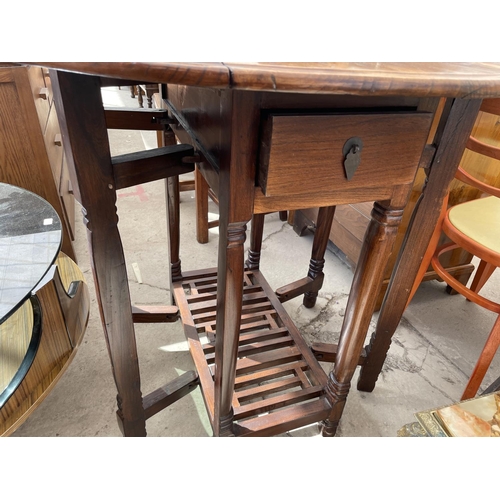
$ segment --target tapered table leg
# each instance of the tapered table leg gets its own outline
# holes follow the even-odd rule
[[[221,102],[221,113],[232,118],[226,122],[231,125],[223,135],[228,142],[222,149],[220,160],[219,183],[219,238],[217,292],[215,363],[214,388],[214,433],[217,437],[234,435],[232,402],[236,369],[243,297],[244,271],[244,246],[247,224],[253,213],[253,200],[259,116],[256,96],[242,91],[230,91],[223,94]]]
[[[145,418],[140,387],[140,378],[135,335],[124,254],[118,229],[118,218],[116,212],[116,194],[99,78],[72,73],[50,72],[58,115],[64,140],[72,184],[75,191],[75,196],[84,208],[85,220],[88,231],[89,251],[98,302],[117,392],[119,423],[125,436],[146,436]]]
[[[384,272],[393,246],[402,217],[406,197],[403,192],[395,205],[375,203],[356,269],[340,336],[335,364],[330,373],[326,390],[329,400],[332,405],[332,410],[328,418],[324,423],[323,436],[334,436],[343,411],[353,375],[364,344],[366,334],[376,303],[376,299],[380,290]]]
[[[441,207],[449,185],[454,176],[471,132],[481,104],[481,100],[457,100],[454,103],[439,141],[423,194],[417,205],[407,232],[406,239],[400,251],[380,312],[376,329],[366,349],[367,358],[361,370],[357,385],[358,390],[372,391],[383,366],[394,333],[404,312],[411,289],[440,213]]]
[[[214,434],[217,436],[232,435],[232,424],[233,418],[232,399],[235,378],[243,294],[244,264],[244,244],[246,236],[246,223],[234,223],[226,224],[221,221],[219,231],[219,255],[217,301],[217,327],[215,357],[215,374],[214,381],[215,387]]]

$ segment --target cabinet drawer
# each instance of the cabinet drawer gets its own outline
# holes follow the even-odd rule
[[[61,134],[56,111],[53,105],[50,111],[44,136],[45,144],[49,160],[53,173],[57,188],[60,184],[63,154],[63,150],[61,138]]]
[[[432,113],[402,112],[394,113],[366,113],[297,115],[270,113],[263,119],[258,171],[258,182],[265,196],[284,196],[302,194],[329,193],[333,194],[345,190],[352,191],[369,187],[373,193],[380,193],[381,199],[395,186],[412,182],[431,125]],[[362,147],[359,153],[360,163],[349,181],[344,166],[344,146],[351,138],[360,138]]]
[[[60,195],[65,218],[67,223],[71,240],[75,240],[75,201],[70,180],[70,178],[65,156],[63,158],[63,163],[61,175],[61,180],[59,190]]]
[[[27,70],[28,76],[39,121],[42,132],[42,134],[45,130],[50,109],[51,98],[49,89],[47,88],[42,70],[40,67],[29,67]]]
[[[48,68],[41,68],[44,79],[44,84],[48,91],[48,98],[50,106],[54,105],[53,104],[53,94],[52,85]]]

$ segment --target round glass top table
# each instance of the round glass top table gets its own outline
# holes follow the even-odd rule
[[[59,253],[62,239],[61,222],[53,207],[45,200],[37,195],[24,189],[0,182],[0,410],[20,384],[34,360],[40,342],[41,328],[41,313],[36,301],[31,300],[32,293],[54,263]]]
[[[59,253],[62,239],[61,222],[54,208],[45,200],[39,196],[24,189],[0,182],[0,325],[13,314],[25,301],[53,264]]]

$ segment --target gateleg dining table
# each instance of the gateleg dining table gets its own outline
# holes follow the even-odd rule
[[[105,179],[101,165],[94,163],[90,152],[97,122],[91,119],[89,85],[110,81],[160,83],[162,104],[169,114],[165,123],[178,142],[191,145],[194,153],[184,161],[192,161],[218,198],[220,219],[217,269],[197,271],[182,271],[179,257],[172,256],[172,285],[215,436],[269,436],[313,422],[322,422],[323,436],[335,436],[356,368],[361,365],[357,390],[373,391],[394,334],[403,314],[410,290],[437,219],[441,204],[456,170],[483,98],[500,97],[500,63],[104,63],[30,63],[50,68],[55,99],[76,197],[82,203],[90,236],[100,310],[118,392],[118,399],[125,435],[145,435],[145,419],[135,354],[132,322],[117,307],[112,275],[120,266],[96,266],[95,257],[105,255],[109,263],[124,261],[117,248],[99,234],[99,197],[109,196],[111,208],[116,200],[116,186]],[[305,305],[312,307],[323,280],[323,264],[330,223],[337,205],[373,201],[371,219],[355,272],[338,344],[307,345],[280,304],[303,293]],[[263,218],[265,213],[321,207],[307,277],[273,292],[259,270]],[[406,234],[374,331],[367,337],[384,272],[418,168],[425,169],[427,179]],[[247,225],[251,220],[250,255],[245,263],[244,248]],[[317,361],[333,362],[331,372],[325,373]],[[107,235],[116,232],[116,216],[107,228]],[[88,141],[88,148],[73,146],[80,140]]]

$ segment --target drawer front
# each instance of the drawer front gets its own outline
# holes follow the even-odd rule
[[[262,129],[258,181],[265,196],[285,196],[303,194],[329,193],[333,195],[337,192],[370,188],[376,197],[379,188],[380,196],[384,197],[394,186],[412,183],[431,125],[432,113],[406,113],[393,113],[302,115],[270,114],[265,118]],[[344,152],[346,143],[352,138],[360,138],[362,146],[358,154],[360,161],[352,177],[348,180],[344,164],[345,158]]]
[[[55,107],[53,105],[50,111],[44,136],[47,153],[57,187],[59,187],[61,177],[61,173],[63,156],[63,151],[60,128],[59,125]]]
[[[61,198],[64,214],[69,230],[71,240],[75,240],[75,201],[70,180],[69,172],[65,157],[63,157],[63,162],[59,192]]]
[[[51,100],[50,96],[50,92],[46,85],[41,67],[29,67],[27,71],[30,84],[33,93],[33,97],[42,133],[46,131],[45,130],[50,109]]]
[[[53,104],[53,94],[52,85],[49,72],[49,69],[45,68],[41,68],[42,73],[43,75],[45,88],[47,89],[48,93],[48,98],[50,106],[54,105]]]

